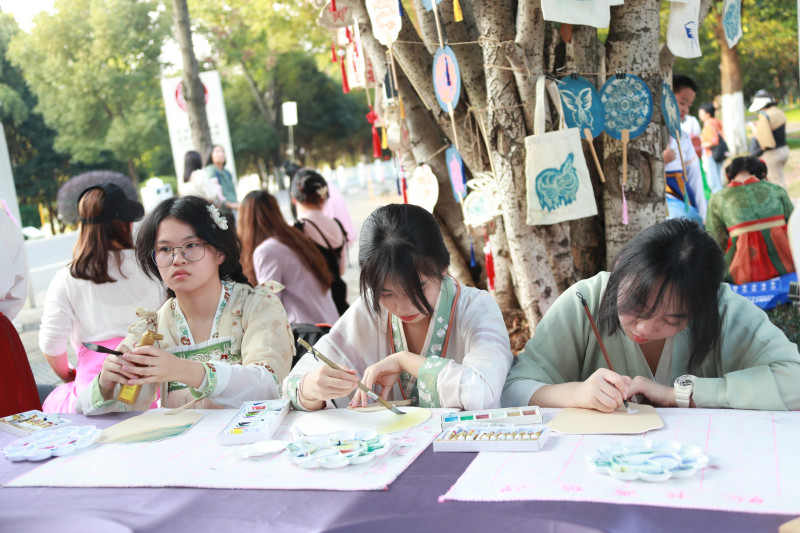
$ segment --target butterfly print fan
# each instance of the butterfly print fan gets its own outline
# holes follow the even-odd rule
[[[603,132],[605,121],[604,110],[600,95],[592,83],[580,76],[574,74],[560,81],[559,90],[564,110],[564,118],[568,127],[578,129],[582,138],[588,141],[593,158],[601,180],[605,183],[605,178],[592,141]]]

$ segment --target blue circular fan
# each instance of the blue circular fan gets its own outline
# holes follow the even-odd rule
[[[651,120],[653,109],[653,100],[652,95],[647,85],[640,77],[628,74],[614,76],[605,83],[600,92],[601,99],[605,110],[605,130],[607,134],[618,140],[622,140],[622,130],[628,130],[631,139],[642,134]]]
[[[680,114],[676,98],[670,86],[666,83],[662,83],[662,88],[661,103],[664,120],[670,135],[676,139],[680,139],[681,133],[681,125]]]
[[[564,116],[567,126],[571,128],[578,128],[582,138],[585,138],[584,129],[589,128],[594,139],[603,132],[605,122],[604,109],[599,93],[591,82],[580,76],[568,76],[559,83],[559,90],[564,110]]]

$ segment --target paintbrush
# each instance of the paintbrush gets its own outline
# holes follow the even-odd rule
[[[587,302],[581,293],[577,292],[577,296],[580,300],[591,325],[608,367],[612,372],[614,369],[593,318],[588,306]],[[623,399],[624,406],[628,411],[629,414],[631,411],[627,400]]]
[[[90,350],[100,353],[104,353],[109,354],[121,356],[124,355],[123,352],[104,347],[95,343],[87,342],[82,342],[83,346]]]
[[[390,403],[368,388],[363,383],[358,382],[358,388],[367,394],[370,398],[379,403],[389,410],[396,414],[407,414]],[[344,371],[342,368],[322,354],[303,339],[298,339],[297,342],[306,349],[333,369]]]

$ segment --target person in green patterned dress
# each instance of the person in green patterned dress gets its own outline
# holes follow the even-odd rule
[[[793,205],[786,190],[779,185],[766,181],[767,166],[756,158],[749,156],[734,159],[725,171],[730,184],[725,188],[711,196],[706,222],[706,228],[720,245],[725,254],[727,268],[725,280],[736,284],[763,281],[795,271],[787,235],[787,222],[793,210]]]

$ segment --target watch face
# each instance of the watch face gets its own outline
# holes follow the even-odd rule
[[[695,376],[689,375],[685,375],[678,377],[676,381],[678,385],[683,387],[692,385],[693,384],[695,380]]]

